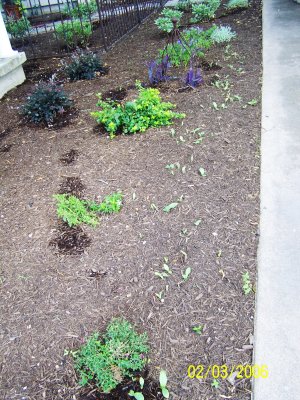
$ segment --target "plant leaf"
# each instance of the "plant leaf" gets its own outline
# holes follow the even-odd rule
[[[144,379],[145,378],[141,377],[139,379],[139,383],[142,390],[144,386]]]
[[[200,167],[198,171],[199,171],[199,174],[203,177],[207,176],[206,175],[206,172],[204,168],[202,167]]]
[[[202,221],[203,220],[199,219],[195,221],[194,224],[195,226],[199,226]]]
[[[189,267],[188,266],[184,272],[182,272],[182,277],[184,280],[185,281],[188,279],[191,273],[191,268]]]
[[[163,210],[164,212],[169,213],[170,211],[178,206],[178,204],[179,203],[176,202],[172,203],[164,207]]]
[[[162,389],[166,387],[167,383],[167,374],[165,370],[161,370],[160,373],[159,379],[160,385]]]
[[[164,398],[169,399],[169,392],[167,388],[166,387],[162,387],[164,388],[160,388],[162,389],[162,393]]]

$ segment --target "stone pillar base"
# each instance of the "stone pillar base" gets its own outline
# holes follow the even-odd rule
[[[24,52],[17,52],[8,58],[0,58],[0,99],[10,90],[14,88],[19,85],[25,81],[25,76],[22,65],[26,61],[26,57]]]

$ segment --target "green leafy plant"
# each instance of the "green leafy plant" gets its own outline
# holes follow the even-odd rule
[[[246,103],[251,106],[256,106],[258,104],[258,100],[257,99],[253,99],[248,102]]]
[[[198,170],[199,174],[203,177],[206,177],[207,176],[206,171],[203,167],[200,167]]]
[[[236,33],[232,31],[231,27],[229,26],[219,26],[212,32],[211,39],[214,43],[220,44],[229,42],[234,38],[236,37]]]
[[[128,393],[129,396],[133,397],[137,400],[144,400],[144,397],[142,393],[140,392],[135,392],[132,390],[131,389]]]
[[[14,38],[21,38],[25,36],[29,31],[31,27],[31,25],[28,19],[24,16],[21,17],[21,18],[17,20],[11,17],[9,17],[5,25],[6,25],[7,32]]]
[[[230,10],[232,10],[240,8],[248,8],[249,6],[249,1],[247,0],[229,0],[227,4],[226,3],[226,8]]]
[[[88,21],[73,20],[75,21],[68,21],[61,24],[56,27],[56,33],[61,40],[65,42],[66,46],[72,49],[77,46],[86,47],[90,38],[92,34],[92,24]]]
[[[193,4],[192,7],[192,12],[193,16],[191,20],[192,23],[194,23],[206,21],[214,18],[215,16],[216,11],[217,11],[221,4],[221,0],[204,0],[199,4]]]
[[[204,325],[200,325],[192,327],[192,331],[197,334],[200,335],[202,334],[203,326]]]
[[[64,70],[71,81],[80,80],[89,80],[95,78],[97,72],[104,73],[105,70],[99,57],[95,54],[91,52],[85,52],[79,51],[72,55],[70,64],[65,64]]]
[[[182,270],[182,277],[184,281],[187,281],[189,278],[192,271],[191,267],[187,267],[183,272]]]
[[[171,203],[165,206],[163,209],[164,212],[169,213],[169,212],[177,207],[179,203],[178,202],[175,202]]]
[[[251,293],[253,289],[252,282],[251,284],[249,273],[248,271],[242,275],[243,287],[243,291],[245,295],[247,295]]]
[[[139,95],[137,99],[123,104],[117,103],[113,101],[103,101],[100,94],[98,95],[99,99],[97,106],[102,107],[101,111],[92,112],[91,114],[99,124],[102,124],[109,133],[111,138],[115,137],[117,131],[121,132],[125,134],[130,134],[138,132],[143,132],[150,127],[157,127],[172,124],[172,120],[175,118],[184,118],[186,114],[179,114],[170,110],[176,106],[171,103],[161,101],[160,94],[157,89],[150,88],[144,89],[139,82],[136,85],[139,91]]]
[[[32,94],[27,97],[26,103],[22,106],[21,111],[24,116],[31,122],[38,124],[43,122],[48,125],[52,124],[57,116],[62,114],[74,104],[70,99],[68,95],[63,91],[62,87],[59,86],[52,81],[49,83],[42,83],[38,84]]]
[[[162,391],[162,394],[164,398],[169,399],[169,390],[167,388],[167,383],[168,379],[167,378],[167,374],[165,370],[161,370],[160,373],[159,379],[160,387]]]
[[[155,23],[159,29],[165,32],[171,32],[173,28],[173,25],[172,20],[175,19],[178,21],[177,26],[179,26],[179,22],[182,17],[183,13],[180,11],[170,8],[164,8],[162,11],[162,17],[156,18]]]
[[[218,380],[217,379],[213,379],[213,382],[211,384],[212,387],[216,389],[218,389],[220,386],[220,384]]]
[[[99,204],[89,201],[81,200],[75,196],[64,194],[53,195],[57,202],[57,211],[58,217],[62,218],[70,227],[79,225],[83,223],[93,226],[95,226],[99,223],[98,218],[96,213],[102,213],[106,214],[119,212],[122,206],[122,200],[123,196],[120,192],[114,193],[105,197],[103,202]]]
[[[72,6],[69,5],[64,8],[64,13],[74,18],[82,19],[89,18],[91,14],[95,13],[97,10],[97,5],[95,0],[91,0],[91,1],[84,3],[79,3],[73,6],[73,3]]]
[[[75,354],[75,369],[78,373],[80,377],[79,385],[84,386],[90,383],[95,383],[103,392],[108,393],[118,385],[124,378],[129,377],[136,371],[141,371],[145,366],[147,362],[146,354],[149,352],[148,338],[146,333],[140,334],[136,332],[131,324],[124,319],[117,318],[112,320],[108,326],[104,335],[102,336],[97,332],[92,334],[84,345],[79,348]],[[140,398],[134,397],[139,400]]]

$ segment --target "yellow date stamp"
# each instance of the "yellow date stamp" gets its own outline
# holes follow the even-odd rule
[[[205,366],[201,364],[195,365],[190,364],[187,369],[187,374],[190,379],[196,379],[203,380],[207,378],[222,379],[224,380],[234,375],[236,379],[264,378],[262,379],[268,378],[269,374],[268,368],[266,364],[258,365],[239,365],[227,366],[226,364],[220,365],[211,365]]]

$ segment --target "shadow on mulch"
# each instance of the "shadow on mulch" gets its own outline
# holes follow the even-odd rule
[[[79,198],[82,196],[82,192],[84,191],[85,187],[80,178],[78,177],[66,177],[60,185],[59,194],[66,194],[75,196]]]
[[[103,100],[107,101],[108,100],[117,101],[119,102],[123,100],[127,95],[127,90],[124,88],[118,88],[120,89],[116,89],[109,91],[105,92],[102,96]]]
[[[79,255],[84,253],[85,248],[91,244],[91,240],[86,233],[83,232],[82,228],[78,227],[70,227],[65,223],[60,223],[57,229],[57,233],[56,237],[49,242],[49,246],[55,248],[59,254],[68,255]]]
[[[65,165],[69,165],[73,164],[76,160],[79,154],[80,153],[76,150],[72,149],[71,150],[63,154],[61,158],[60,159],[61,163]]]
[[[7,128],[5,129],[1,132],[0,133],[0,140],[1,140],[3,139],[11,133],[11,128]]]
[[[96,389],[82,395],[81,394],[80,400],[131,400],[134,398],[128,395],[129,391],[132,390],[135,392],[141,392],[143,395],[145,400],[163,400],[164,398],[160,390],[159,384],[151,379],[149,375],[149,371],[147,370],[141,375],[144,379],[144,386],[142,391],[139,382],[139,375],[136,381],[130,379],[126,380],[121,383],[112,391],[109,394],[101,393]]]
[[[205,60],[203,60],[199,65],[199,67],[203,69],[205,71],[215,71],[223,69],[221,68],[223,67],[214,62],[209,62]]]
[[[8,144],[7,146],[7,144],[3,146],[0,148],[0,153],[4,153],[9,152],[12,146],[12,144]]]

